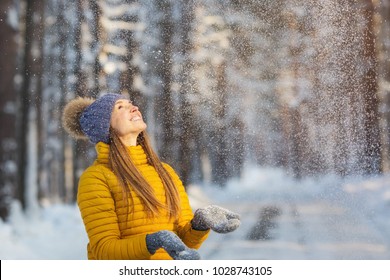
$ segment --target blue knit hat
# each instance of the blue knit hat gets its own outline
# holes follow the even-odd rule
[[[116,101],[120,99],[128,99],[128,97],[123,95],[110,93],[102,96],[96,100],[84,109],[81,113],[79,118],[79,122],[81,130],[89,139],[93,143],[103,142],[108,144],[110,141],[109,133],[111,114]]]
[[[64,128],[70,135],[76,139],[87,139],[95,144],[99,142],[110,143],[109,131],[112,112],[116,101],[120,99],[129,99],[128,96],[118,94],[108,93],[95,100],[95,99],[87,97],[78,97],[70,101],[64,108],[62,118],[62,123]]]

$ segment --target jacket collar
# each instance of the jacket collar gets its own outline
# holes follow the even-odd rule
[[[131,146],[127,147],[127,149],[131,158],[133,162],[136,166],[142,165],[148,163],[147,158],[147,156],[142,146],[138,145],[136,146]],[[96,158],[97,163],[102,164],[108,164],[109,153],[110,149],[110,145],[102,142],[98,142],[95,147],[97,154],[97,160]]]

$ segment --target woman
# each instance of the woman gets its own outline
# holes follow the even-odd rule
[[[207,237],[210,229],[222,233],[232,232],[240,225],[239,215],[214,205],[192,212],[186,192],[178,176],[170,166],[160,161],[152,148],[146,132],[146,125],[138,108],[125,96],[117,94],[106,94],[96,100],[79,97],[69,102],[63,110],[63,126],[74,138],[86,138],[96,145],[97,157],[94,163],[84,171],[79,181],[77,201],[89,240],[88,248],[88,259],[200,259],[197,250]]]

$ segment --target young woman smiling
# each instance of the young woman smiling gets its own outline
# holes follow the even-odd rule
[[[77,201],[89,240],[87,247],[88,259],[200,259],[199,253],[196,251],[206,239],[210,229],[216,232],[225,233],[235,230],[240,224],[239,215],[218,206],[213,205],[197,210],[193,213],[184,187],[179,177],[169,164],[161,162],[153,149],[146,132],[147,126],[138,107],[133,104],[126,96],[117,94],[106,94],[95,100],[79,97],[67,103],[63,113],[63,126],[75,138],[89,139],[96,147],[97,157],[93,164],[84,171],[79,180]]]

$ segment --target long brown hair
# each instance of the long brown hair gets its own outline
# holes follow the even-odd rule
[[[109,164],[117,178],[122,188],[124,201],[129,213],[129,206],[128,199],[133,199],[130,190],[131,189],[138,195],[143,203],[149,217],[152,217],[158,214],[162,208],[167,210],[170,218],[177,218],[180,211],[180,198],[179,193],[171,177],[162,164],[156,153],[153,150],[147,133],[144,131],[140,133],[137,139],[137,144],[142,146],[147,156],[148,163],[154,167],[162,181],[165,190],[166,200],[166,205],[158,201],[152,187],[137,169],[132,160],[125,145],[123,143],[113,129],[110,129],[110,141]]]

